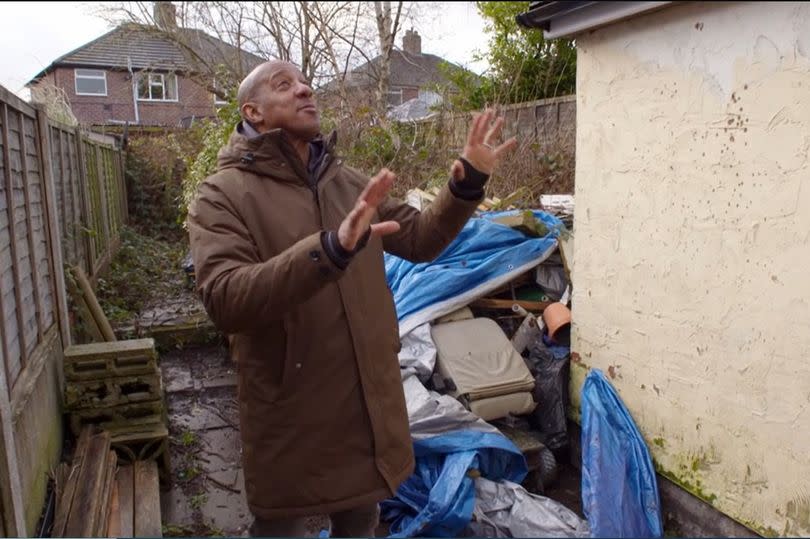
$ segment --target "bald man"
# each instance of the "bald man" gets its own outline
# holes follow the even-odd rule
[[[397,355],[400,347],[397,317],[384,272],[383,251],[415,262],[432,261],[456,236],[482,199],[484,185],[503,155],[517,144],[514,139],[496,144],[504,120],[495,118],[491,110],[474,116],[462,155],[451,164],[450,180],[427,210],[420,212],[388,196],[396,177],[385,168],[371,178],[345,164],[335,151],[336,134],[321,136],[319,114],[310,85],[295,65],[274,60],[258,66],[240,85],[238,99],[242,120],[218,155],[218,171],[203,183],[189,211],[189,231],[198,289],[210,318],[228,336],[237,367],[243,463],[247,501],[254,518],[250,532],[255,536],[305,536],[307,516],[329,514],[333,536],[372,537],[378,522],[378,502],[389,497],[413,471],[414,461]]]

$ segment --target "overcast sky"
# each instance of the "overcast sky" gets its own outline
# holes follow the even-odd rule
[[[100,3],[79,2],[1,2],[0,10],[0,85],[23,97],[28,97],[23,85],[58,57],[96,38],[111,29],[108,22],[96,15]],[[480,73],[485,69],[486,65],[472,62],[473,54],[476,50],[485,50],[487,41],[483,29],[484,23],[471,2],[436,2],[434,6],[427,7],[423,22],[414,28],[422,35],[422,52],[435,54]],[[397,46],[401,45],[401,38],[397,38]]]

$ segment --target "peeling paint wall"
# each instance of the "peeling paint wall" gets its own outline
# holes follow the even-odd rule
[[[646,438],[659,470],[736,520],[766,535],[810,535],[810,206],[810,3],[685,3],[578,36],[576,190],[573,348],[582,360],[572,371],[575,407],[586,365],[608,373]]]

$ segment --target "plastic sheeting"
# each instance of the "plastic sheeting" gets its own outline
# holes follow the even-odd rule
[[[516,212],[493,212],[484,214],[479,218],[470,219],[456,238],[437,259],[429,263],[415,264],[389,254],[384,255],[387,280],[393,294],[400,325],[400,334],[404,336],[416,327],[462,307],[535,267],[553,253],[556,247],[556,232],[562,225],[556,217],[541,211],[534,211],[535,216],[546,224],[552,232],[542,238],[530,238],[518,231],[501,224],[493,223],[491,219]]]
[[[392,537],[432,536],[437,537],[452,537],[470,534],[495,537],[587,537],[587,525],[572,512],[554,500],[530,494],[518,484],[527,474],[525,459],[516,446],[496,429],[467,410],[455,399],[427,390],[416,377],[414,369],[403,369],[402,376],[416,459],[416,472],[398,489],[396,497],[382,503],[382,516],[391,526]]]
[[[582,422],[582,492],[583,508],[594,537],[661,537],[663,531],[662,526],[659,496],[654,468],[647,447],[632,418],[613,388],[599,369],[590,370],[583,387],[581,408]]]
[[[430,323],[426,323],[416,328],[401,339],[401,348],[398,357],[401,368],[410,368],[415,371],[420,380],[425,381],[430,378],[434,370],[436,362],[437,351],[431,335]]]
[[[549,498],[532,494],[519,485],[505,480],[498,483],[479,477],[476,481],[476,502],[468,532],[477,537],[589,537],[588,524],[572,511],[561,504]]]
[[[429,391],[421,384],[412,371],[403,372],[403,382],[414,444],[416,463],[415,471],[398,489],[395,498],[384,501],[381,505],[383,519],[391,523],[392,537],[432,536],[437,537],[456,537],[469,525],[475,503],[475,474],[495,480],[502,479],[518,482],[522,481],[527,472],[525,459],[517,447],[493,427],[469,412],[455,399]]]

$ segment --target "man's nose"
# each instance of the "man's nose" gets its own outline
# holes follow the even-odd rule
[[[308,84],[301,82],[299,82],[297,86],[296,92],[298,96],[305,97],[309,97],[314,93]]]

